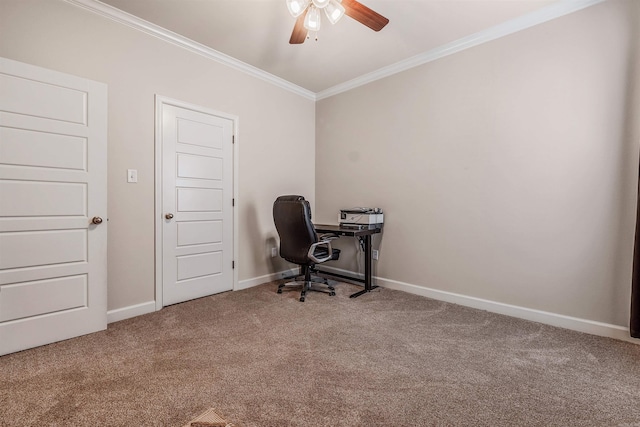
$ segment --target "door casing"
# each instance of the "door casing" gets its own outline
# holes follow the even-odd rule
[[[155,214],[154,218],[155,230],[155,299],[156,311],[162,309],[163,305],[163,220],[164,216],[162,179],[163,175],[163,149],[162,130],[163,106],[169,105],[217,116],[233,121],[234,140],[232,153],[233,157],[233,196],[234,200],[233,219],[233,258],[235,266],[233,270],[233,290],[238,289],[238,208],[238,186],[239,120],[238,116],[233,115],[177,100],[156,94],[155,101]]]

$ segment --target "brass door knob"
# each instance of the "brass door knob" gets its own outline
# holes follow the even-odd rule
[[[94,224],[100,224],[104,221],[103,220],[101,217],[95,216],[97,217],[93,217],[91,222]]]
[[[165,216],[165,218],[169,220],[173,218],[175,216],[171,213],[167,213]]]

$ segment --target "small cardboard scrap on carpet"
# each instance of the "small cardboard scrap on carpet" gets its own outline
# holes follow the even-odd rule
[[[226,420],[219,414],[215,410],[211,408],[206,411],[188,423],[183,427],[235,427],[234,424],[230,423]]]

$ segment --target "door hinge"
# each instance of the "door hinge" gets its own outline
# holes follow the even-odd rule
[[[235,204],[235,198],[232,198],[232,205],[234,208]]]
[[[235,261],[232,261],[232,269],[235,269]]]
[[[232,135],[232,144],[235,144],[235,135]]]

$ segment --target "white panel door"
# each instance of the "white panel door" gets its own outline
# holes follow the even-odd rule
[[[163,216],[158,220],[163,221],[163,252],[162,283],[163,305],[168,305],[233,289],[232,259],[233,253],[233,120],[204,112],[161,103],[162,113],[162,174]]]
[[[107,278],[106,266],[107,216],[106,185],[107,85],[5,59],[0,57],[0,355],[33,347],[105,329],[107,320],[106,294]]]

